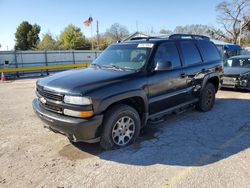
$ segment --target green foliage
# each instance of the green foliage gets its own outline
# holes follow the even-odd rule
[[[68,25],[60,35],[59,40],[59,48],[61,49],[65,49],[65,50],[69,49],[82,50],[90,49],[90,45],[89,41],[86,40],[80,28],[75,26],[71,24],[69,25]]]
[[[18,27],[15,34],[16,41],[15,48],[17,50],[30,50],[35,49],[37,44],[38,44],[39,40],[40,26],[36,24],[32,25],[28,22],[27,21],[23,21]]]
[[[58,50],[59,48],[58,42],[54,39],[50,33],[47,33],[43,35],[43,38],[41,42],[37,45],[37,49],[40,50]]]
[[[107,46],[108,48],[108,45],[112,42],[109,42],[107,36],[105,35],[100,35],[98,40],[97,37],[96,37],[92,39],[93,41],[93,49],[98,50],[104,50]]]

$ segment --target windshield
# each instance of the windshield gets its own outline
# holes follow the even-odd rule
[[[233,59],[228,59],[226,63],[225,64],[226,67],[231,67],[246,68],[250,68],[250,58],[235,58]]]
[[[133,44],[118,44],[116,45],[112,45],[107,48],[92,64],[97,65],[101,67],[109,68],[137,70],[143,67],[145,64],[147,60],[153,44],[149,45]]]

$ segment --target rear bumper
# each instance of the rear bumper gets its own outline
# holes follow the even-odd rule
[[[34,99],[32,103],[33,107],[34,110],[41,120],[47,124],[49,129],[54,130],[52,131],[57,132],[66,135],[71,141],[76,142],[85,142],[92,143],[100,141],[100,137],[99,133],[100,127],[102,123],[103,117],[103,115],[97,115],[87,119],[75,118],[70,117],[50,112],[42,108],[39,103],[38,99]]]

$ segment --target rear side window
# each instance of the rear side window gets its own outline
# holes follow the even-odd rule
[[[176,46],[175,43],[166,42],[168,43],[164,43],[160,44],[156,52],[154,60],[155,64],[159,61],[161,61],[165,62],[170,61],[172,63],[172,67],[174,68],[182,66],[181,65],[179,54]]]
[[[190,65],[194,64],[199,63],[202,61],[201,58],[200,54],[197,48],[193,42],[194,41],[181,41],[180,43],[180,47],[182,51],[184,60],[186,65]]]
[[[198,45],[202,52],[203,57],[205,61],[213,61],[220,60],[221,58],[219,53],[215,45],[214,45],[209,41],[208,41],[200,40],[202,41],[198,41]]]

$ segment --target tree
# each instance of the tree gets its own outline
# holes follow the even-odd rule
[[[118,24],[120,23],[115,23],[106,31],[105,35],[111,38],[112,42],[121,40],[128,36],[129,34],[129,32],[125,26]]]
[[[232,42],[236,44],[238,40],[240,35],[240,31],[245,31],[250,25],[250,8],[249,10],[250,4],[250,0],[227,0],[229,1],[224,1],[220,3],[216,6],[216,10],[217,10],[219,14],[217,17],[218,22],[223,28],[225,32],[225,33],[221,34],[221,37]]]
[[[37,45],[37,49],[42,50],[57,50],[59,49],[58,42],[54,39],[50,33],[47,33],[43,35],[43,38],[41,42]]]
[[[242,45],[248,47],[250,46],[250,34],[248,34],[248,35],[242,38]]]
[[[218,34],[222,33],[221,32],[221,30],[216,29],[211,26],[200,24],[193,24],[189,25],[181,26],[176,26],[175,30],[174,28],[174,33],[180,33],[189,34],[204,35],[209,37],[213,39],[219,39],[221,38]]]
[[[98,41],[97,37],[92,38],[93,42],[93,49],[98,50],[103,50],[107,47],[108,47],[109,44],[113,42],[109,42],[109,40],[105,34],[101,34],[99,35],[99,39]]]
[[[210,27],[206,25],[198,24],[190,24],[192,25],[181,26],[177,26],[174,31],[176,33],[192,34],[203,35],[209,35]]]
[[[59,48],[62,49],[68,49],[83,50],[90,49],[90,45],[89,41],[86,40],[85,37],[81,31],[81,29],[80,28],[75,26],[71,24],[69,25],[68,25],[60,35],[59,40]]]
[[[169,35],[173,33],[173,31],[164,29],[161,29],[159,33],[161,34],[165,34]]]
[[[16,41],[15,48],[17,50],[30,50],[35,49],[37,44],[38,44],[39,40],[40,26],[36,24],[32,25],[28,22],[27,21],[23,21],[18,27],[16,31],[15,36]]]

